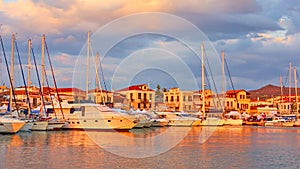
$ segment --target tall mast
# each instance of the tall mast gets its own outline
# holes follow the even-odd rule
[[[292,64],[290,61],[289,70],[289,98],[288,99],[290,103],[291,101],[291,91],[292,77],[292,72],[291,74],[292,68]]]
[[[283,87],[282,82],[283,84],[282,80],[282,76],[280,76],[280,84],[281,98],[281,103],[283,103]]]
[[[205,116],[205,93],[204,89],[205,85],[204,82],[205,84],[204,79],[204,44],[202,41],[201,48],[202,64],[202,111],[204,118]]]
[[[98,93],[98,88],[100,91],[100,93],[101,99],[100,99],[105,106],[105,98],[103,97],[103,93],[102,88],[100,84],[99,71],[99,65],[100,67],[99,62],[100,64],[99,59],[99,54],[97,51],[96,56],[96,62],[95,60],[96,68],[96,88],[95,95],[96,93],[96,98],[99,98],[97,97]]]
[[[35,56],[34,53],[33,48],[31,48],[32,56],[33,54],[33,59],[36,71],[37,78],[39,86],[39,90],[41,97],[42,102],[45,114],[46,113],[47,113],[45,105],[44,96],[43,95],[42,86],[40,81],[38,69]]]
[[[28,105],[28,114],[31,114],[31,107],[30,100],[28,92],[26,83],[23,69],[21,60],[20,55],[18,48],[17,42],[15,40],[15,45],[18,58],[20,68],[23,81],[24,85],[25,91],[26,96]]]
[[[95,59],[96,68],[95,66],[96,70],[96,93],[98,91],[99,87],[99,83],[100,79],[99,78],[99,73],[98,75],[99,71],[99,54],[97,51],[96,56],[96,61]]]
[[[42,65],[41,70],[42,68],[41,75],[42,75],[41,78],[41,90],[43,91],[44,84],[45,74],[45,35],[42,35],[42,62],[41,67]]]
[[[30,72],[31,66],[30,57],[31,53],[30,53],[32,42],[31,44],[31,39],[29,39],[28,42],[28,70],[27,81],[28,85],[27,83],[28,87],[29,90],[31,84],[30,79]]]
[[[295,88],[296,102],[295,100],[296,106],[296,118],[298,118],[298,109],[299,111],[298,102],[298,98],[297,89],[298,91],[297,84],[297,72],[295,67],[294,70],[294,78]]]
[[[225,97],[226,99],[225,94],[225,66],[224,68],[225,64],[225,54],[223,49],[222,52],[222,96],[223,94],[222,103],[223,104],[222,107],[224,113],[225,107]]]
[[[10,71],[11,75],[11,79],[12,83],[10,85],[10,104],[9,102],[10,106],[10,114],[12,111],[12,97],[13,93],[14,77],[14,46],[15,36],[16,35],[12,34],[11,45],[11,69],[10,67],[11,73]],[[16,105],[15,105],[16,107],[18,106]]]
[[[1,35],[0,36],[0,40],[3,54],[5,61],[7,71],[9,78],[10,85],[12,90],[11,90],[13,98],[14,96],[14,101],[15,103],[18,116],[19,118],[20,116],[17,104],[15,95],[14,90],[13,84],[11,76],[11,72],[10,72],[8,63],[5,51],[4,46]],[[12,107],[10,107],[10,111],[12,108]],[[9,105],[11,106],[11,104]]]
[[[87,46],[87,53],[86,68],[86,97],[85,95],[86,99],[87,100],[88,100],[88,96],[89,82],[88,73],[89,75],[89,63],[90,49],[90,31],[88,31],[88,35]]]
[[[49,52],[47,43],[46,42],[45,40],[45,45],[47,53],[48,59],[50,66],[51,71],[54,84],[56,92],[58,99],[59,105],[63,119],[65,119],[65,118],[62,107],[61,102],[60,96],[59,94],[57,85],[55,77],[53,68],[52,63],[51,61]],[[53,104],[53,99],[52,102]]]

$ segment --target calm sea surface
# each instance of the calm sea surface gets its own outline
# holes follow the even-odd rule
[[[201,135],[205,132],[203,128],[199,127],[189,128],[178,128],[172,127],[172,131],[167,128],[158,128],[142,129],[119,133],[107,131],[94,131],[87,133],[84,131],[63,131],[41,132],[20,132],[15,135],[0,135],[0,168],[90,168],[215,168],[300,168],[300,128],[282,128],[260,127],[219,127],[209,134],[208,140],[201,141]]]

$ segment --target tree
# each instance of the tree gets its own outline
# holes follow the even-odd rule
[[[157,87],[156,87],[158,91],[162,88],[159,86],[161,85],[157,84]]]

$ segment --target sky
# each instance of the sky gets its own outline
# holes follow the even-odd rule
[[[41,59],[41,36],[45,34],[59,87],[68,87],[73,86],[85,89],[86,74],[87,32],[91,31],[91,52],[89,76],[89,88],[95,88],[96,82],[96,66],[94,66],[96,52],[100,53],[101,67],[97,72],[103,88],[110,90],[117,90],[130,85],[144,83],[149,84],[154,89],[158,83],[163,88],[179,87],[185,90],[196,90],[201,88],[201,43],[205,40],[205,57],[209,58],[205,65],[207,74],[212,73],[206,81],[206,87],[212,87],[216,82],[220,92],[221,79],[220,74],[221,69],[220,60],[221,51],[224,50],[229,74],[226,70],[226,89],[256,89],[268,84],[280,85],[279,78],[283,75],[283,85],[288,85],[288,77],[289,63],[292,62],[293,68],[300,70],[300,19],[300,1],[290,0],[221,0],[187,0],[183,1],[165,0],[117,0],[103,1],[91,0],[87,1],[81,0],[0,0],[0,34],[3,39],[6,53],[10,64],[11,34],[15,34],[22,59],[23,69],[27,70],[27,40],[32,38],[35,53],[39,64]],[[8,85],[8,79],[2,51],[1,82]],[[19,71],[17,59],[15,59],[15,86],[23,85]],[[33,85],[38,85],[34,69],[31,68],[31,77]],[[51,84],[49,64],[46,60],[46,68]]]

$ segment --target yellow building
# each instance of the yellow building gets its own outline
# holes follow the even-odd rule
[[[173,111],[186,111],[184,112],[194,111],[193,100],[193,92],[191,91],[180,91],[180,89],[178,88],[171,88],[169,91],[165,92],[164,93],[164,103],[166,104],[167,108]]]
[[[82,90],[77,88],[58,88],[57,90],[59,94],[61,99],[66,100],[70,102],[77,102],[81,100],[85,100],[85,91]]]
[[[253,98],[250,102],[250,115],[256,115],[263,114],[270,115],[276,113],[277,113],[277,108],[278,107],[274,106],[274,103],[272,99],[270,99],[262,100],[258,98],[254,99]]]
[[[148,85],[144,84],[140,85],[135,85],[116,91],[119,93],[126,96],[126,98],[128,101],[128,108],[131,109],[131,108],[136,110],[138,109],[143,110],[143,109],[147,110],[152,109],[154,108],[155,98],[155,91],[149,88]]]
[[[203,93],[202,90],[196,91],[193,93],[193,103],[194,111],[201,112],[202,110],[202,100],[204,96],[205,98],[205,112],[208,112],[211,107],[215,107],[217,106],[213,104],[214,102],[213,94],[211,90],[206,89],[206,91],[205,89]],[[217,99],[216,100],[215,98],[216,102],[218,102]]]
[[[228,90],[226,93],[225,108],[226,112],[228,112],[232,110],[237,110],[241,112],[245,112],[250,113],[250,99],[246,98],[248,97],[246,96],[250,94],[245,90]]]
[[[104,104],[108,106],[113,106],[113,93],[109,91],[104,90],[100,90],[94,89],[93,90],[89,90],[89,94],[88,94],[92,101],[98,104]]]

